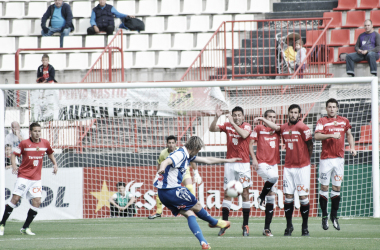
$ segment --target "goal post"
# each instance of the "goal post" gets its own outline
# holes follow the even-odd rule
[[[57,176],[52,176],[48,158],[44,157],[43,180],[43,208],[37,219],[104,218],[110,217],[108,199],[117,191],[115,185],[122,180],[137,197],[137,215],[144,217],[155,211],[155,190],[152,184],[156,169],[159,152],[165,147],[165,137],[172,134],[178,137],[178,146],[182,146],[189,136],[198,134],[205,142],[206,148],[199,153],[203,156],[226,157],[225,138],[222,133],[212,133],[208,131],[216,104],[222,104],[222,108],[229,111],[236,106],[244,107],[246,120],[254,128],[253,118],[261,115],[268,108],[276,110],[278,124],[287,121],[287,108],[291,103],[301,104],[304,122],[312,129],[313,137],[317,119],[323,116],[323,105],[330,96],[339,100],[341,115],[349,115],[348,119],[354,124],[353,132],[359,155],[354,159],[346,157],[340,216],[367,216],[380,217],[379,190],[379,100],[378,77],[358,77],[354,78],[323,78],[317,79],[178,82],[62,84],[0,84],[0,144],[5,146],[5,131],[10,132],[10,121],[18,121],[24,130],[33,120],[42,124],[42,137],[51,141],[60,168]],[[200,173],[205,183],[198,186],[194,184],[198,200],[215,216],[219,216],[222,197],[223,165],[200,166]],[[320,212],[318,206],[318,170],[321,142],[315,142],[310,195],[311,207],[311,216],[318,216]],[[0,166],[0,212],[1,216],[13,190],[15,177],[10,170]],[[258,208],[256,199],[263,183],[256,173],[252,171],[253,186],[250,191],[252,208],[250,216],[265,216]],[[282,147],[281,156],[279,190],[277,194],[276,206],[283,208],[282,177],[285,152]],[[232,209],[232,216],[241,216],[241,200],[235,200]],[[6,156],[5,147],[0,147],[0,162],[4,167]],[[22,201],[20,208],[13,216],[23,210],[27,202]],[[282,209],[277,209],[275,216],[283,216]],[[222,116],[217,123],[225,121]],[[166,208],[164,216],[170,215]]]

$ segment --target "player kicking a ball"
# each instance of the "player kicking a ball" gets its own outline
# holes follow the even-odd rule
[[[265,224],[263,234],[265,236],[274,236],[271,232],[270,227],[274,211],[274,205],[277,188],[277,182],[279,177],[278,172],[278,167],[277,165],[280,161],[279,149],[280,135],[279,131],[275,131],[266,125],[257,125],[251,134],[251,140],[249,148],[253,163],[253,167],[257,172],[258,175],[262,178],[265,183],[261,193],[258,199],[259,208],[265,211]],[[264,114],[264,118],[274,123],[276,122],[276,114],[274,110],[267,110]],[[257,145],[256,156],[253,149],[254,141],[257,141]]]
[[[250,163],[249,148],[251,128],[250,124],[244,122],[244,112],[242,108],[238,106],[232,110],[232,115],[228,114],[225,116],[230,122],[226,122],[222,125],[215,125],[222,114],[221,105],[216,105],[215,117],[209,128],[210,132],[222,132],[226,133],[227,139],[227,159],[240,157],[242,159],[235,163],[226,163],[224,167],[224,199],[222,203],[222,219],[228,221],[229,213],[232,203],[232,198],[228,196],[226,191],[228,183],[233,180],[240,181],[243,187],[242,200],[243,223],[242,228],[243,232],[242,233],[243,236],[249,236],[249,229],[248,224],[250,212],[249,188],[252,184]],[[224,235],[227,228],[223,228],[219,231],[218,236]]]
[[[327,204],[328,202],[328,194],[330,179],[331,177],[332,187],[330,198],[331,198],[331,211],[330,218],[335,229],[340,230],[337,216],[337,212],[339,208],[340,198],[340,192],[344,171],[344,154],[345,142],[344,135],[346,134],[350,149],[350,153],[356,157],[356,153],[354,141],[351,131],[351,126],[348,119],[337,115],[338,109],[338,101],[332,98],[326,102],[327,117],[323,117],[318,120],[315,132],[315,139],[322,141],[322,150],[320,158],[319,177],[319,181],[321,185],[319,201],[322,212],[322,228],[327,231],[329,227],[328,222]]]
[[[31,200],[32,205],[28,212],[26,221],[20,231],[21,234],[34,235],[29,226],[37,214],[41,203],[42,188],[41,177],[44,153],[46,153],[53,164],[53,174],[57,174],[58,168],[50,143],[47,140],[40,138],[41,134],[41,126],[37,123],[32,123],[29,128],[30,130],[30,138],[22,141],[17,148],[15,148],[11,157],[12,169],[13,167],[12,173],[18,175],[11,201],[6,205],[4,214],[1,222],[0,223],[0,235],[4,235],[4,228],[7,220],[21,197]],[[16,165],[16,156],[22,156],[22,161],[19,169]]]
[[[167,144],[167,148],[161,151],[158,161],[157,171],[159,169],[160,165],[170,154],[171,153],[178,149],[177,144],[176,146],[177,140],[176,136],[171,135],[166,138]],[[194,195],[196,195],[195,194],[190,173],[190,168],[188,168],[185,175],[184,174],[183,180],[182,182],[187,189]],[[163,211],[162,204],[160,200],[158,194],[156,197],[156,204],[157,208],[155,213],[149,216],[148,219],[154,219],[160,217],[161,217],[162,211]],[[197,169],[197,165],[193,162],[189,163],[193,169],[194,179],[194,180],[197,184],[201,184],[202,183],[202,179]]]
[[[310,160],[313,148],[312,135],[310,129],[300,120],[301,108],[298,104],[292,104],[288,109],[288,123],[279,126],[263,117],[255,118],[255,122],[262,121],[269,127],[281,133],[283,140],[286,145],[286,153],[284,169],[283,184],[285,199],[284,209],[287,222],[287,228],[285,229],[284,236],[290,236],[294,229],[292,223],[292,218],[294,207],[294,194],[297,189],[301,205],[300,211],[303,219],[302,226],[302,236],[309,236],[308,225],[308,221],[310,205],[308,197],[310,186],[310,169],[311,165]]]
[[[230,227],[230,221],[217,220],[212,217],[207,211],[203,209],[200,203],[196,198],[186,187],[182,187],[181,183],[184,175],[189,166],[192,161],[200,163],[211,164],[233,162],[240,160],[239,158],[223,159],[211,157],[196,157],[197,153],[205,146],[203,142],[198,136],[193,136],[186,142],[185,146],[170,154],[168,158],[161,163],[155,180],[154,185],[158,190],[158,195],[162,203],[171,210],[173,215],[176,216],[180,214],[187,218],[189,228],[198,239],[203,249],[212,249],[204,237],[200,228],[196,220],[195,214],[201,219],[208,222],[211,228],[226,228]]]

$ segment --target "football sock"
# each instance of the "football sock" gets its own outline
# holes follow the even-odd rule
[[[163,206],[161,201],[160,200],[158,194],[156,197],[156,207],[157,205],[156,213],[158,214],[162,214]]]
[[[300,210],[302,217],[303,220],[302,225],[302,229],[307,229],[308,227],[308,221],[310,206],[308,198],[307,198],[303,200],[300,200],[301,205]]]
[[[206,210],[202,208],[199,212],[195,213],[199,218],[205,221],[210,222],[208,223],[212,226],[215,226],[217,224],[218,220],[212,217]]]
[[[8,203],[5,207],[5,209],[3,217],[0,223],[0,224],[5,225],[7,220],[12,212],[13,211],[13,207],[11,207]]]
[[[250,212],[250,202],[243,202],[242,204],[243,220],[243,226],[249,225],[248,224]]]
[[[274,204],[275,196],[267,196],[266,208],[265,213],[265,224],[264,229],[270,229],[270,225],[273,217],[274,209]]]
[[[340,193],[339,191],[334,191],[334,189],[331,193],[331,216],[333,217],[337,217],[337,213],[339,208],[340,198],[341,200]]]
[[[229,214],[231,205],[232,205],[232,202],[228,200],[224,200],[222,204],[222,219],[226,221],[228,221]]]
[[[328,216],[327,210],[328,196],[328,192],[327,192],[320,190],[319,193],[320,194],[319,199],[320,207],[322,211],[322,217],[324,217]]]
[[[292,216],[294,208],[294,204],[293,199],[288,199],[286,197],[284,207],[285,215],[287,222],[287,228],[290,228],[292,225]],[[288,200],[288,202],[286,201]]]
[[[186,187],[195,197],[195,193],[194,188],[192,184],[188,184],[190,185],[186,185]]]
[[[188,222],[188,225],[190,229],[194,235],[198,239],[200,243],[203,241],[207,243],[207,242],[204,237],[200,228],[196,220],[196,217],[192,215],[187,218]]]
[[[273,214],[273,210],[274,204],[270,204],[268,203],[266,204],[265,217],[265,224],[264,229],[270,229],[270,224],[272,220]]]
[[[28,212],[27,218],[22,228],[24,228],[24,229],[28,228],[33,220],[37,214],[38,209],[39,208],[31,207]]]
[[[263,188],[261,193],[260,195],[260,199],[263,200],[264,200],[266,196],[270,191],[274,184],[275,183],[272,183],[268,181],[266,181]]]

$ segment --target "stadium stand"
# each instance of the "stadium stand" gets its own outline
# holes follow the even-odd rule
[[[139,9],[137,13],[136,12],[136,16],[155,16],[158,12],[158,1],[156,0],[140,0],[139,3]]]
[[[172,48],[170,49],[175,50],[192,50],[194,47],[194,41],[193,34],[185,33],[177,33],[175,34],[174,35],[174,43]]]
[[[202,0],[184,0],[184,4],[183,11],[181,14],[200,14],[202,11]]]
[[[326,18],[333,18],[332,22],[331,22],[329,27],[330,29],[335,28],[340,28],[342,25],[342,12],[325,12],[324,14],[323,12],[323,17]],[[324,20],[320,28],[325,28],[325,22]]]
[[[171,35],[169,34],[153,34],[152,37],[152,45],[150,49],[150,50],[154,50],[163,51],[167,50],[171,48]]]
[[[353,42],[350,43],[350,45],[355,45],[358,38],[360,34],[361,34],[366,31],[364,30],[366,29],[362,28],[360,29],[355,29],[354,33],[354,37]]]
[[[380,10],[374,10],[370,12],[370,18],[372,22],[374,27],[380,27]]]
[[[379,1],[377,0],[361,0],[360,2],[360,6],[355,9],[357,9],[364,10],[377,8],[377,7],[379,3]]]
[[[201,16],[191,16],[190,21],[190,26],[188,30],[188,31],[193,32],[206,32],[210,30],[210,19],[208,15],[203,15]]]
[[[166,15],[170,16],[177,15],[180,13],[180,0],[162,0],[161,3],[161,10],[159,14],[162,15]]]
[[[334,11],[338,11],[351,10],[357,8],[357,0],[339,0],[338,5],[338,7],[333,9]]]
[[[206,7],[204,11],[202,12],[205,14],[221,14],[225,12],[225,0],[206,0]]]
[[[170,16],[168,17],[168,21],[167,30],[166,28],[165,32],[171,32],[175,33],[179,32],[183,32],[187,30],[187,17],[185,16]]]
[[[331,39],[329,45],[330,46],[334,46],[334,47],[346,45],[350,43],[350,30],[346,29],[343,29],[339,30],[332,30],[331,33]]]
[[[341,27],[343,28],[352,28],[363,27],[363,24],[365,20],[365,11],[348,11],[347,13],[346,20],[346,24]]]

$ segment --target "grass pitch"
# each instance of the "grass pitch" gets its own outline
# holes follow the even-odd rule
[[[152,220],[144,218],[94,219],[83,220],[39,221],[32,222],[31,229],[37,236],[20,235],[19,230],[24,222],[8,221],[5,229],[5,235],[0,237],[0,249],[128,249],[201,249],[197,239],[192,234],[187,225],[186,219],[182,217],[176,218],[159,218]],[[341,231],[335,230],[329,221],[330,227],[326,232],[321,227],[321,218],[309,218],[309,225],[310,237],[301,237],[301,218],[293,218],[293,224],[295,229],[291,237],[284,237],[283,233],[286,226],[285,218],[274,218],[271,227],[274,237],[262,237],[264,218],[250,218],[250,236],[242,238],[242,218],[231,218],[231,227],[222,238],[217,236],[219,229],[212,229],[208,227],[206,222],[198,221],[205,237],[213,249],[279,249],[283,250],[308,249],[342,249],[346,250],[353,249],[380,249],[380,219],[367,218],[339,219]]]

